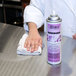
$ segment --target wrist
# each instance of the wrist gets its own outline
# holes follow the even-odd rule
[[[28,25],[30,34],[32,32],[38,32],[36,24],[32,22],[29,22]]]
[[[29,29],[29,34],[38,34],[38,30],[36,29],[31,29],[30,31]]]

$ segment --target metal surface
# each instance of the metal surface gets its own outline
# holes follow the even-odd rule
[[[62,40],[62,63],[58,65],[49,65],[47,62],[47,52],[46,47],[47,49],[46,44],[46,35],[42,33],[41,33],[43,41],[43,42],[45,45],[44,49],[43,47],[43,52],[41,56],[20,56],[16,55],[16,51],[18,43],[23,34],[25,33],[23,28],[22,27],[14,26],[6,24],[4,24],[0,23],[0,76],[76,76],[76,40],[70,39],[72,38],[63,37]]]

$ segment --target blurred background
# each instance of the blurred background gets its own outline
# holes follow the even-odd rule
[[[18,26],[23,27],[23,12],[25,7],[29,4],[30,0],[0,0],[0,22],[3,23],[10,24]]]

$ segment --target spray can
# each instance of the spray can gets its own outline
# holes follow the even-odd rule
[[[62,19],[56,14],[55,13],[54,11],[52,15],[49,16],[51,17],[48,17],[46,21],[47,21],[47,44],[48,58],[48,63],[51,64],[57,64],[61,63],[61,25]]]

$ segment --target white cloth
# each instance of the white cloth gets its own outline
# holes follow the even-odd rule
[[[35,50],[32,54],[29,50],[28,52],[26,48],[24,48],[24,43],[26,39],[28,36],[28,34],[24,34],[20,40],[18,45],[17,52],[18,55],[41,55],[42,50],[40,46],[36,52]]]
[[[46,33],[46,18],[50,15],[52,10],[55,10],[56,14],[58,14],[62,19],[62,28],[61,26],[62,35],[65,36],[72,37],[72,34],[73,36],[75,32],[76,34],[76,31],[72,31],[75,30],[76,30],[76,0],[31,0],[30,5],[27,6],[24,11],[24,29],[27,30],[28,30],[28,27],[26,23],[29,22],[33,22],[37,24],[37,28],[40,28],[44,22],[45,26],[44,24],[44,30]]]

